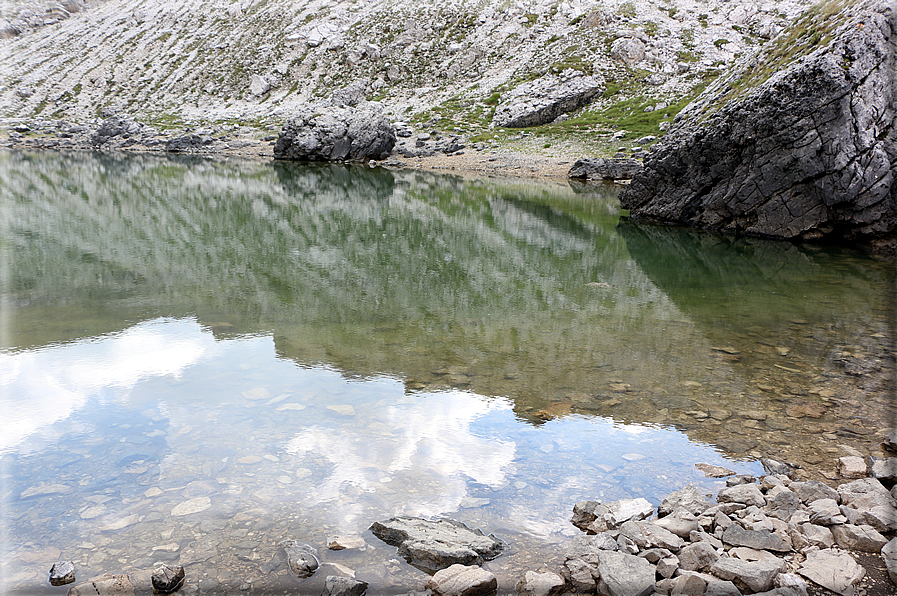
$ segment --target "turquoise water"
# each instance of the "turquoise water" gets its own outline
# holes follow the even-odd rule
[[[615,186],[568,186],[349,167],[235,162],[148,156],[1,154],[0,377],[3,425],[0,447],[3,594],[59,593],[45,579],[56,559],[74,559],[79,581],[107,572],[128,574],[143,587],[156,562],[182,563],[187,568],[187,590],[208,593],[319,591],[325,574],[350,574],[371,583],[370,594],[420,591],[427,578],[367,531],[372,522],[400,514],[457,519],[506,540],[510,552],[487,564],[508,592],[527,569],[558,569],[565,542],[578,532],[568,521],[576,500],[644,497],[653,502],[692,481],[711,494],[723,484],[696,471],[695,463],[717,464],[741,473],[762,473],[757,458],[764,455],[801,465],[805,476],[824,480],[842,443],[868,448],[872,433],[893,423],[892,379],[894,279],[891,264],[841,249],[819,249],[638,225],[620,217]],[[319,548],[325,569],[302,583],[289,575],[277,542],[299,539]],[[329,551],[326,543],[335,536],[363,538],[361,549]]]

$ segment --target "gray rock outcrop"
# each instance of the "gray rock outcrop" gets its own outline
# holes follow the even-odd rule
[[[442,570],[456,564],[468,566],[481,564],[498,556],[505,548],[505,544],[493,536],[485,536],[481,531],[471,529],[462,523],[447,519],[432,521],[410,517],[397,517],[381,522],[375,522],[371,527],[373,534],[388,544],[398,547],[400,553],[413,565],[431,571]]]
[[[620,195],[621,205],[637,218],[741,234],[808,240],[831,238],[886,246],[897,241],[897,128],[895,124],[897,20],[890,2],[883,0],[868,0],[850,5],[831,17],[820,16],[832,6],[807,13],[753,59],[714,83],[677,117],[673,127],[645,158],[645,168]]]
[[[639,160],[622,158],[613,159],[601,158],[593,159],[586,158],[577,160],[568,172],[568,177],[575,178],[610,180],[619,180],[630,179],[641,171],[643,166]]]
[[[388,157],[396,142],[395,130],[379,104],[361,101],[357,105],[340,107],[330,104],[317,104],[305,109],[287,121],[281,130],[274,146],[274,155],[276,159],[319,161],[358,161],[381,160]]]
[[[577,71],[569,70],[557,75],[549,74],[532,81],[520,85],[511,91],[497,106],[493,119],[493,124],[498,127],[521,128],[541,125],[551,122],[563,114],[573,111],[589,103],[604,90],[604,83],[602,79],[593,76],[583,75]]]

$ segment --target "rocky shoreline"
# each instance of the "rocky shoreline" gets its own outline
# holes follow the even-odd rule
[[[514,587],[518,595],[599,594],[603,596],[738,596],[754,594],[765,596],[803,596],[828,594],[874,596],[892,594],[897,584],[897,457],[871,461],[871,467],[861,457],[844,456],[837,463],[843,482],[832,486],[817,481],[800,479],[798,470],[780,461],[760,459],[766,474],[757,478],[715,466],[696,464],[706,476],[727,479],[713,503],[693,483],[667,496],[656,508],[643,497],[610,502],[584,501],[574,505],[571,523],[583,532],[567,545],[561,569],[527,570]],[[509,548],[502,540],[449,519],[428,520],[410,517],[398,517],[372,524],[373,536],[396,548],[408,563],[432,575],[415,595],[466,596],[513,593],[507,585],[500,589],[496,575],[482,566]],[[201,594],[198,570],[160,563],[149,578],[156,593]],[[126,574],[107,574],[69,587],[68,596],[132,596],[145,588]],[[293,575],[300,579],[313,577],[321,566],[317,548],[289,538],[279,545]],[[341,573],[325,577],[322,596],[363,596],[369,585],[348,569],[335,568]],[[75,583],[76,569],[71,561],[58,561],[50,568],[49,582],[56,587]],[[327,541],[329,550],[365,548],[363,537],[342,537]],[[896,429],[883,439],[881,446],[897,455]],[[252,584],[245,584],[239,592],[252,592]]]

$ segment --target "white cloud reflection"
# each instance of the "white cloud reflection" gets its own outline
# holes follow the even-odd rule
[[[30,436],[70,416],[85,405],[91,397],[101,398],[105,391],[115,388],[117,396],[125,395],[143,379],[168,375],[178,377],[188,368],[215,351],[215,340],[210,332],[205,332],[196,320],[159,318],[141,323],[118,333],[32,350],[0,353],[0,411],[3,421],[3,432],[0,436],[0,453],[14,449]]]

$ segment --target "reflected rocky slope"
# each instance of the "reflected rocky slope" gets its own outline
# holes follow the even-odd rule
[[[122,330],[124,323],[160,316],[195,316],[221,338],[259,332],[272,333],[278,353],[301,364],[333,366],[348,377],[389,374],[405,380],[406,391],[453,388],[512,398],[517,415],[537,423],[572,413],[607,416],[619,421],[673,425],[738,457],[769,455],[807,465],[831,460],[819,452],[850,440],[862,444],[891,421],[893,275],[886,265],[851,255],[807,251],[769,242],[734,243],[711,236],[619,223],[614,188],[595,187],[590,195],[520,182],[479,182],[424,173],[292,164],[235,164],[186,158],[14,154],[0,157],[0,181],[4,194],[3,347],[21,349]]]

